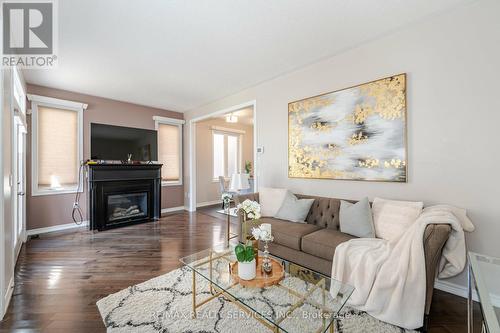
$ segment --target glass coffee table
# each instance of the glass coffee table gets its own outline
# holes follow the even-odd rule
[[[469,265],[468,278],[468,332],[473,333],[473,291],[474,286],[477,292],[480,304],[482,316],[483,331],[490,333],[500,333],[500,258],[497,258],[472,252],[468,252]]]
[[[218,297],[224,297],[274,332],[304,333],[309,332],[334,332],[335,321],[339,318],[339,313],[353,292],[354,288],[306,268],[276,257],[271,256],[282,264],[286,276],[276,285],[264,288],[248,287],[243,287],[231,276],[230,264],[236,261],[234,253],[234,244],[205,250],[180,259],[182,263],[192,270],[192,311],[193,317],[197,316],[198,308]],[[197,277],[207,280],[210,293],[205,299],[197,300]],[[259,261],[263,253],[259,252]]]

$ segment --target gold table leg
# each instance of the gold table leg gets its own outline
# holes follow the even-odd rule
[[[196,280],[195,271],[193,268],[192,273],[192,312],[192,317],[193,319],[196,318]]]

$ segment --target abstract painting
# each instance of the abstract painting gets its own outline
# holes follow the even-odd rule
[[[400,74],[349,88],[289,103],[288,107],[289,127],[288,140],[289,178],[307,178],[376,181],[407,182],[406,121],[406,74]]]

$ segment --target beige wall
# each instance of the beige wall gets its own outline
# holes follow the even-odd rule
[[[498,97],[500,65],[500,21],[498,17],[500,2],[495,0],[483,0],[465,4],[452,11],[438,15],[405,29],[347,51],[341,54],[272,80],[186,113],[186,120],[252,100],[257,100],[257,145],[266,147],[260,158],[259,185],[285,187],[297,192],[358,200],[364,196],[412,200],[424,200],[426,204],[447,203],[466,208],[478,229],[466,237],[471,250],[500,257],[500,204],[500,183],[497,176],[500,157],[498,150],[498,125],[500,121],[500,101]],[[403,72],[408,73],[408,130],[409,180],[407,184],[318,180],[290,179],[287,175],[287,104],[292,101]],[[451,281],[465,285],[465,274]]]
[[[28,93],[86,103],[89,107],[84,112],[84,159],[88,159],[90,155],[90,123],[93,122],[150,129],[154,129],[155,124],[152,118],[154,115],[182,119],[182,113],[148,107],[92,96],[34,85],[27,85]],[[28,133],[27,152],[28,156],[27,161],[27,230],[63,224],[72,223],[71,214],[75,194],[63,194],[31,197],[31,137]],[[184,206],[184,194],[183,186],[162,187],[162,208]],[[86,195],[81,196],[81,206],[86,209]],[[28,132],[31,133],[31,127]]]
[[[213,154],[212,126],[216,126],[233,129],[242,130],[246,132],[242,136],[242,156],[241,169],[243,172],[245,161],[251,161],[253,167],[253,126],[239,123],[228,123],[223,119],[210,119],[196,123],[196,149],[197,187],[197,204],[216,201],[220,201],[219,182],[213,182],[213,169],[212,158]]]

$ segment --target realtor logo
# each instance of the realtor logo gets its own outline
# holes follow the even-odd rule
[[[15,66],[27,68],[31,68],[35,67],[40,68],[54,67],[57,57],[55,54],[56,36],[57,28],[55,24],[56,20],[55,9],[56,4],[54,0],[42,0],[33,2],[7,1],[2,1],[3,31],[3,53],[2,66]]]

